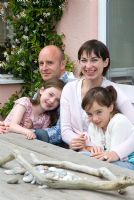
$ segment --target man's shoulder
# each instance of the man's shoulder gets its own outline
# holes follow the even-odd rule
[[[62,79],[65,83],[76,80],[77,79],[74,75],[73,72],[65,71],[65,72],[61,77],[61,81]]]

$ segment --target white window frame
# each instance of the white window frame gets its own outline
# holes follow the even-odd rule
[[[106,6],[107,0],[98,0],[98,39],[101,41],[105,44],[106,44]]]

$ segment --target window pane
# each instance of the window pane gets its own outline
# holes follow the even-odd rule
[[[107,29],[108,35],[107,40],[110,52],[111,58],[111,64],[110,77],[113,76],[130,76],[134,77],[134,0],[110,0],[108,1],[107,20],[107,25],[108,31]]]

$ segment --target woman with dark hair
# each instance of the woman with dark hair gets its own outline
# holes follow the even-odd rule
[[[130,101],[122,90],[118,86],[118,84],[112,82],[103,77],[105,76],[110,66],[110,57],[109,52],[106,46],[100,41],[94,39],[86,42],[81,46],[78,52],[78,57],[80,68],[82,75],[80,79],[69,83],[65,86],[62,92],[61,101],[60,118],[61,116],[61,130],[62,138],[65,143],[69,144],[70,148],[74,150],[81,150],[84,146],[88,144],[88,141],[85,132],[87,133],[88,122],[87,115],[81,106],[82,100],[89,89],[100,86],[105,87],[112,85],[116,89],[117,95],[117,100],[116,102],[118,110],[122,113],[134,124],[134,108]]]

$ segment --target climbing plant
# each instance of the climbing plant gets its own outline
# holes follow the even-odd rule
[[[27,95],[31,94],[32,95],[35,90],[40,87],[41,79],[38,69],[38,62],[37,62],[39,51],[40,53],[41,48],[47,45],[52,44],[56,45],[64,49],[63,39],[64,35],[57,34],[56,29],[57,22],[61,19],[66,3],[66,0],[10,0],[6,1],[2,4],[0,12],[3,20],[6,22],[7,29],[9,30],[7,36],[11,43],[11,48],[7,48],[4,54],[6,62],[5,60],[1,65],[7,73],[12,73],[15,77],[23,79],[25,83],[23,85],[22,95]],[[73,67],[71,62],[68,66],[69,71]],[[4,105],[8,107],[7,105],[9,102]],[[1,113],[4,113],[1,108]],[[12,106],[11,101],[10,104]]]

